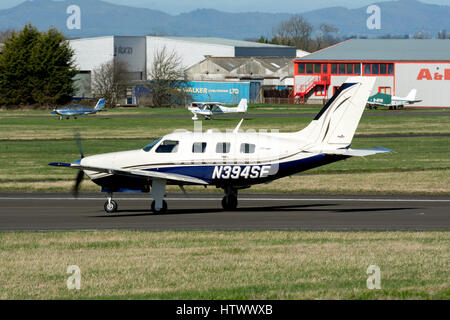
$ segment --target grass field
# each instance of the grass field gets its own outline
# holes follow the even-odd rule
[[[409,116],[397,116],[387,115],[372,117],[363,117],[359,126],[352,144],[352,148],[368,148],[380,146],[394,150],[394,152],[365,158],[354,158],[309,171],[265,185],[254,186],[250,191],[263,192],[279,191],[284,192],[393,193],[427,193],[450,194],[450,150],[447,146],[450,132],[450,117],[444,113],[442,115],[418,113],[414,110],[396,111],[396,113],[409,113]],[[193,122],[189,117],[169,118],[100,118],[95,116],[61,121],[54,117],[28,117],[43,115],[45,111],[7,111],[0,112],[0,190],[57,190],[66,191],[70,189],[75,171],[51,167],[46,164],[53,161],[71,162],[79,157],[76,144],[73,139],[74,130],[79,130],[83,138],[83,147],[87,155],[140,148],[153,140],[178,128],[193,129]],[[242,129],[277,129],[281,131],[295,131],[304,127],[311,121],[311,117],[278,117],[252,118],[250,114],[262,111],[282,113],[317,112],[321,106],[310,106],[306,107],[290,106],[252,105],[246,119],[242,125]],[[114,109],[103,114],[185,114],[186,109],[165,109],[138,108],[136,109]],[[202,122],[204,130],[214,128],[222,130],[234,128],[239,118],[220,118],[216,120]],[[86,180],[82,190],[98,191],[98,187]],[[380,111],[366,110],[373,113]],[[425,135],[419,137],[413,134]]]
[[[448,275],[450,256],[450,232],[309,232],[281,231],[239,232],[172,231],[164,232],[109,231],[71,232],[14,232],[0,233],[0,299],[446,299],[450,299],[450,283]],[[382,146],[395,151],[366,158],[353,158],[248,189],[255,192],[390,193],[450,194],[450,150],[448,146],[450,119],[448,115],[420,114],[403,117],[387,116],[363,117],[351,147],[358,148]],[[70,191],[76,171],[47,166],[52,161],[70,162],[80,157],[72,134],[76,128],[81,132],[86,155],[139,148],[162,135],[179,128],[192,129],[191,118],[108,118],[90,117],[60,121],[46,115],[48,111],[2,111],[0,115],[0,190]],[[252,106],[242,129],[279,129],[283,131],[299,130],[312,120],[308,117],[252,118],[251,113],[273,113],[275,106]],[[116,109],[104,114],[186,114],[184,109]],[[381,290],[370,290],[366,288],[367,269],[372,264],[381,268]],[[81,268],[81,290],[67,290],[67,268],[72,264]],[[203,122],[203,128],[233,129],[239,118],[227,118]],[[319,108],[314,106],[299,110],[297,106],[283,106],[275,112],[315,113]],[[99,190],[92,182],[85,180],[82,190]],[[168,191],[178,190],[170,187]]]
[[[313,232],[141,232],[107,231],[99,232],[15,233],[0,233],[0,261],[0,299],[241,299],[450,299],[449,262],[450,234],[446,232],[397,232],[375,233],[366,232],[348,233]],[[367,267],[376,264],[381,270],[381,290],[370,290],[366,288]],[[67,289],[66,281],[69,276],[66,272],[68,265],[77,265],[81,270],[81,287],[80,291]]]

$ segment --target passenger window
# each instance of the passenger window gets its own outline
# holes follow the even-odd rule
[[[207,143],[205,142],[195,142],[194,144],[193,142],[192,151],[194,153],[204,153],[206,148]]]
[[[217,143],[216,148],[216,153],[229,153],[230,151],[230,143],[226,142],[220,142],[222,143]]]
[[[255,151],[255,144],[242,143],[240,147],[240,152],[243,153],[254,153]]]
[[[158,147],[155,152],[158,153],[173,153],[177,152],[179,143],[178,141],[168,140],[164,140]]]

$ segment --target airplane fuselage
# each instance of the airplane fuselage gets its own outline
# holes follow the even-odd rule
[[[303,151],[301,143],[288,133],[242,133],[236,134],[211,132],[201,134],[189,132],[169,134],[165,136],[148,151],[142,149],[90,156],[81,160],[81,166],[95,167],[100,166],[130,170],[137,170],[152,171],[192,177],[203,181],[208,185],[213,185],[219,187],[229,186],[240,188],[273,180],[347,158],[347,156],[331,155]],[[114,192],[127,189],[144,191],[148,190],[151,184],[150,180],[143,177],[136,177],[110,174],[103,172],[86,171],[89,177],[106,191]],[[161,152],[159,147],[165,141],[178,141],[176,152]],[[194,150],[196,146],[200,146],[198,150]],[[174,184],[190,184],[178,182]]]

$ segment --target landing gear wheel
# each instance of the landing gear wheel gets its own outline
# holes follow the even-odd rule
[[[238,202],[237,197],[233,196],[224,196],[222,200],[222,206],[224,210],[235,210],[237,207]]]
[[[167,212],[167,203],[164,199],[162,202],[162,208],[158,211],[156,210],[155,205],[155,201],[152,201],[151,208],[152,212],[155,214],[163,214]]]
[[[112,200],[110,201],[106,201],[104,205],[104,210],[108,213],[113,213],[117,211],[118,206],[116,201]]]

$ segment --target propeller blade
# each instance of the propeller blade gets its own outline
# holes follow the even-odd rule
[[[78,131],[76,131],[74,135],[75,137],[80,154],[81,158],[84,158],[84,154],[82,146],[81,139],[80,135]]]
[[[83,170],[79,170],[78,175],[77,173],[75,184],[73,188],[72,192],[74,196],[75,197],[79,196],[78,195],[79,188],[84,177],[84,172]]]

